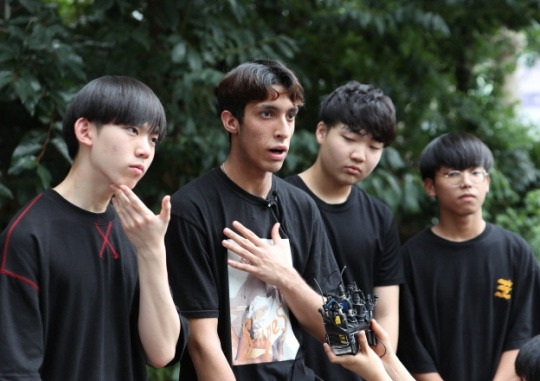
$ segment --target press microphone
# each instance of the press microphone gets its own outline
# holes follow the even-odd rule
[[[272,199],[267,199],[267,207],[272,208],[277,206],[277,191],[275,190],[273,191],[272,192]]]
[[[268,199],[266,200],[267,204],[267,207],[271,210],[272,214],[276,220],[276,221],[280,223],[279,232],[280,230],[281,238],[288,238],[288,237],[282,225],[282,223],[281,218],[277,217],[280,212],[280,208],[278,206],[278,193],[275,189],[271,194],[272,199]]]

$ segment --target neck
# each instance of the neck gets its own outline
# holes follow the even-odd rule
[[[299,176],[310,190],[321,200],[329,204],[340,204],[346,201],[351,191],[352,185],[348,184],[338,184],[332,180],[331,176],[326,176],[320,166],[315,163],[315,164],[303,172],[299,174]]]
[[[82,171],[78,170],[77,166],[74,164],[65,179],[53,189],[69,202],[84,210],[95,213],[101,213],[105,211],[113,194],[113,192],[109,185],[98,185],[98,181],[93,181],[91,176],[84,176]]]
[[[244,166],[240,163],[236,163],[232,160],[229,157],[225,162],[221,164],[220,168],[228,178],[245,191],[249,193],[262,198],[266,198],[272,186],[272,173],[267,171],[251,168]]]
[[[440,222],[436,225],[432,227],[432,231],[434,234],[450,241],[461,242],[472,239],[480,235],[484,230],[486,226],[486,222],[483,220],[481,214],[479,219],[478,216],[468,216],[460,218],[458,222],[456,219],[450,220],[441,218]]]

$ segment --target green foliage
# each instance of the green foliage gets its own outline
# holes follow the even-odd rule
[[[495,222],[499,225],[515,232],[522,232],[522,236],[528,241],[536,254],[537,259],[540,261],[540,188],[527,193],[523,202],[523,206],[518,208],[513,207],[509,207],[506,209],[504,214],[497,215]]]
[[[163,195],[169,193],[225,159],[229,141],[217,117],[213,90],[224,72],[243,61],[263,56],[278,58],[293,68],[305,86],[305,105],[298,118],[291,151],[280,174],[284,176],[305,169],[316,157],[318,147],[313,135],[317,121],[318,105],[324,96],[349,80],[373,83],[390,95],[396,106],[399,131],[396,141],[387,149],[375,173],[358,185],[379,197],[393,208],[404,240],[436,218],[436,204],[426,196],[415,163],[422,149],[434,137],[447,131],[468,131],[476,134],[492,148],[497,165],[491,173],[491,191],[485,207],[485,217],[523,235],[540,254],[539,231],[540,130],[522,121],[515,115],[514,102],[506,96],[506,78],[515,68],[518,57],[530,64],[538,59],[540,48],[540,7],[532,0],[377,0],[218,0],[162,0],[6,0],[0,12],[0,228],[4,227],[15,212],[38,192],[61,181],[70,165],[61,136],[61,119],[73,94],[90,79],[106,74],[133,75],[149,85],[159,95],[168,115],[168,137],[160,144],[151,170],[136,188],[147,205],[157,208]],[[154,380],[171,379],[173,369],[151,371]]]

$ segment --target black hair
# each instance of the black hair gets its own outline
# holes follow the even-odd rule
[[[152,134],[157,133],[160,140],[166,133],[166,118],[163,106],[156,95],[148,86],[136,79],[124,76],[104,76],[93,80],[84,86],[77,94],[68,108],[63,121],[63,134],[70,156],[73,160],[78,152],[79,144],[74,131],[74,125],[78,118],[84,118],[100,127],[106,124],[112,124],[132,126],[141,126],[148,124]]]
[[[424,149],[420,156],[419,165],[422,179],[430,178],[434,179],[436,171],[442,167],[446,167],[458,170],[462,170],[475,167],[483,167],[486,171],[490,170],[493,163],[493,155],[489,148],[477,137],[468,133],[460,132],[462,133],[447,133],[440,136],[431,141]]]
[[[248,103],[265,101],[270,95],[277,99],[280,94],[272,86],[279,85],[283,87],[284,91],[294,104],[299,106],[303,105],[304,95],[303,87],[293,72],[281,63],[277,61],[269,59],[259,59],[241,64],[233,69],[225,75],[216,88],[216,93],[218,105],[218,116],[227,109],[241,124],[243,120],[245,107]]]
[[[526,342],[520,349],[515,361],[515,372],[519,377],[524,378],[528,381],[540,381],[540,335],[537,335]]]
[[[363,135],[371,134],[374,140],[383,143],[386,147],[395,139],[396,129],[396,124],[395,107],[391,99],[384,94],[382,90],[369,84],[362,84],[356,81],[351,81],[346,84],[341,86],[336,89],[324,99],[320,107],[319,118],[328,128],[334,127],[342,122],[350,131]]]

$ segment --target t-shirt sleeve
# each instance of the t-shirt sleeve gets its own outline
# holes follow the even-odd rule
[[[425,347],[419,338],[418,330],[419,330],[418,324],[415,318],[414,299],[406,284],[400,285],[400,297],[399,342],[397,355],[408,370],[412,373],[423,373],[438,372],[434,361]]]
[[[516,276],[513,286],[512,306],[513,306],[506,334],[503,350],[506,351],[520,348],[528,339],[538,333],[538,323],[540,320],[540,300],[538,297],[540,293],[539,267],[532,251],[525,241],[518,237],[518,247],[519,255],[514,255],[515,259],[521,257],[521,261],[516,261],[518,264],[514,271]]]
[[[215,266],[205,233],[200,227],[176,215],[172,215],[165,239],[169,280],[173,297],[183,316],[190,318],[211,318],[218,317],[219,304],[218,297],[218,282],[213,271]]]
[[[314,202],[311,208],[312,214],[309,220],[312,228],[310,232],[311,236],[308,239],[309,254],[307,263],[301,274],[307,283],[315,290],[320,293],[319,286],[329,282],[328,284],[337,284],[339,281],[339,271],[337,263],[334,256],[330,242],[327,236],[326,230],[320,213]],[[320,283],[318,286],[316,282]]]
[[[438,371],[434,360],[420,339],[421,336],[420,331],[427,328],[420,326],[418,317],[416,315],[415,298],[408,285],[406,280],[400,287],[399,314],[399,342],[397,355],[408,370],[412,373],[429,373]],[[407,271],[407,249],[405,246],[400,253],[404,261],[405,274],[411,273]]]
[[[396,221],[390,211],[386,219],[389,223],[385,225],[384,235],[380,240],[383,246],[377,273],[374,281],[374,285],[379,287],[383,286],[398,285],[404,282],[403,268],[403,264],[400,253],[400,239]]]
[[[17,234],[10,235],[7,229],[0,238],[1,251],[0,284],[0,334],[1,338],[0,363],[0,379],[40,379],[39,372],[45,350],[44,345],[43,322],[40,305],[39,280],[39,267],[37,263],[35,254],[36,250],[32,248],[33,244],[31,239]]]

